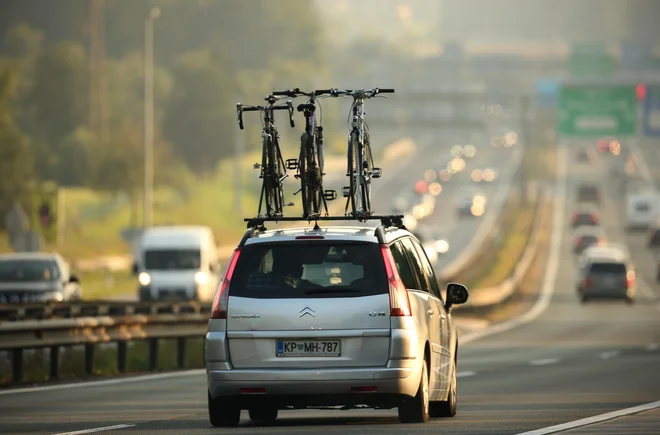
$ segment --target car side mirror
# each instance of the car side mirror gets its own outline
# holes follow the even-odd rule
[[[132,273],[133,275],[137,275],[138,273],[138,264],[134,262],[132,265]]]
[[[77,275],[71,274],[69,280],[70,283],[80,283],[79,277]]]
[[[468,290],[464,285],[456,283],[448,283],[446,289],[446,301],[445,308],[447,309],[451,308],[452,305],[465,303],[468,299]]]

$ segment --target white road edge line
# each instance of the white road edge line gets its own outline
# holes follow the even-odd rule
[[[618,356],[620,352],[615,350],[616,351],[612,351],[604,352],[600,353],[599,356],[602,359],[609,359]]]
[[[116,425],[110,426],[88,429],[83,430],[54,434],[57,435],[75,435],[93,433],[108,431],[133,427],[136,425],[134,424],[120,424]]]
[[[517,327],[531,322],[540,316],[549,306],[555,289],[563,231],[567,182],[566,172],[567,168],[566,148],[562,145],[558,146],[556,167],[557,173],[554,192],[555,196],[550,251],[541,291],[540,296],[529,311],[518,317],[505,322],[496,324],[484,330],[468,334],[459,338],[459,343],[464,344],[472,342],[488,336],[508,331]]]
[[[542,366],[546,365],[555,364],[559,362],[560,360],[556,358],[545,358],[547,359],[542,359],[530,361],[530,365],[535,366]]]
[[[654,409],[660,407],[660,401],[656,401],[637,406],[623,409],[574,421],[530,431],[517,434],[518,435],[546,435],[589,425],[628,415],[635,414]]]
[[[28,393],[67,389],[80,388],[97,387],[101,386],[114,385],[138,382],[142,382],[180,377],[201,375],[205,373],[205,369],[196,369],[178,372],[174,372],[146,375],[140,375],[136,376],[95,381],[84,381],[67,384],[53,385],[12,389],[8,390],[0,390],[0,396],[24,393]]]
[[[475,376],[476,374],[476,372],[470,371],[467,371],[463,372],[458,372],[456,376],[458,377],[456,378],[468,377]]]

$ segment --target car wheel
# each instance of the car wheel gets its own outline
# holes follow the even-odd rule
[[[634,304],[634,298],[629,297],[627,299],[626,297],[626,302],[629,306],[630,305]]]
[[[238,426],[240,419],[241,409],[229,400],[224,398],[212,398],[209,392],[208,395],[208,403],[209,419],[211,424],[216,427],[233,427]]]
[[[425,360],[422,367],[422,373],[419,386],[418,391],[415,397],[408,399],[398,407],[398,412],[399,420],[403,423],[424,423],[428,421],[429,415],[429,388],[428,367],[428,362]]]
[[[581,303],[583,303],[583,304],[587,302],[588,302],[589,298],[585,295],[584,294],[581,298]]]
[[[249,409],[249,417],[252,421],[259,422],[272,422],[276,420],[278,416],[278,409],[274,407],[265,407],[263,408],[255,408]]]
[[[440,418],[453,417],[456,415],[457,405],[457,365],[455,360],[453,366],[453,371],[450,383],[448,395],[446,401],[431,402],[429,409],[430,416],[434,418]]]

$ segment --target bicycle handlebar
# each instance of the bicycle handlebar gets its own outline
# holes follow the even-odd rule
[[[298,88],[293,88],[295,89],[291,89],[283,91],[276,91],[272,92],[272,96],[287,96],[293,98],[300,96],[304,96],[311,97],[312,95],[317,96],[326,94],[331,95],[333,89],[321,89],[310,92],[303,91]]]
[[[287,110],[289,113],[289,119],[291,128],[295,127],[294,114],[294,109],[293,105],[291,101],[287,101],[285,105],[273,106],[275,105],[261,106],[248,106],[238,103],[236,107],[237,111],[239,128],[242,130],[244,129],[243,116],[243,112],[261,112],[283,110]]]
[[[370,98],[374,97],[379,94],[388,93],[395,93],[395,89],[391,88],[374,88],[372,89],[343,90],[341,89],[332,89],[330,93],[334,96],[339,96],[346,95],[351,96],[355,98]]]

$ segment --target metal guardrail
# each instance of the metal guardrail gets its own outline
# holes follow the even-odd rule
[[[193,301],[169,302],[127,302],[99,300],[101,301],[86,301],[66,303],[41,303],[0,306],[0,322],[7,321],[39,320],[52,319],[64,319],[86,317],[109,316],[146,315],[171,314],[208,314],[210,310],[210,304],[205,304]]]
[[[209,315],[197,313],[193,314],[164,314],[152,316],[136,315],[113,317],[106,316],[48,320],[29,320],[0,324],[0,351],[11,351],[12,379],[15,384],[23,381],[23,350],[28,349],[50,348],[50,365],[49,378],[54,381],[60,377],[60,351],[63,346],[84,345],[85,372],[88,376],[94,374],[94,357],[97,344],[117,342],[117,366],[119,372],[125,372],[127,359],[127,342],[137,340],[147,340],[149,347],[149,370],[155,370],[158,362],[158,344],[161,339],[177,339],[177,362],[180,369],[185,368],[186,339],[205,336]]]

